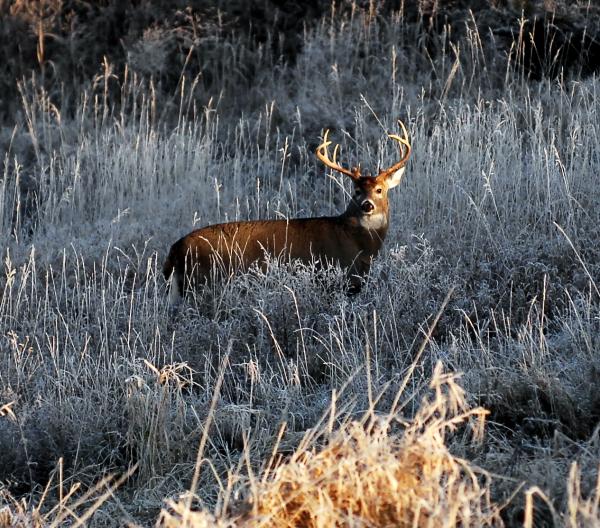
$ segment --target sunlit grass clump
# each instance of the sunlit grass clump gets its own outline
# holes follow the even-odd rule
[[[308,432],[298,449],[287,461],[272,469],[273,457],[260,476],[235,477],[243,482],[235,493],[246,498],[231,502],[228,489],[223,495],[216,513],[208,510],[190,511],[189,498],[171,502],[168,509],[162,512],[162,522],[164,526],[372,526],[480,526],[501,524],[498,507],[489,499],[488,475],[450,452],[451,436],[470,428],[475,443],[481,439],[486,411],[481,408],[469,408],[455,375],[444,374],[438,363],[429,387],[434,396],[424,398],[414,418],[405,421],[401,411],[395,410],[384,416],[377,416],[371,407],[360,420],[352,420],[336,414],[334,402],[329,418],[317,430]],[[334,422],[341,421],[339,428],[332,430]]]

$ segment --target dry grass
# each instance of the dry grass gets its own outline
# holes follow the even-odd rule
[[[328,421],[317,431],[310,431],[292,456],[275,467],[269,462],[261,475],[250,474],[234,493],[248,496],[242,501],[230,505],[229,490],[220,501],[220,513],[214,514],[207,510],[191,511],[184,500],[170,502],[158,523],[162,526],[307,526],[493,526],[501,524],[498,507],[493,504],[489,495],[489,476],[453,455],[447,447],[448,438],[466,425],[474,428],[475,436],[481,439],[486,411],[481,408],[469,409],[462,390],[453,376],[444,374],[439,363],[432,376],[430,388],[434,397],[424,398],[416,415],[408,422],[401,412],[379,417],[372,408],[359,420],[345,420],[337,414],[334,401]],[[333,424],[341,419],[343,423],[334,430]]]

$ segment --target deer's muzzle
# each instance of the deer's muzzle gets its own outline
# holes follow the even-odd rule
[[[375,208],[374,204],[370,201],[366,200],[361,203],[361,210],[366,213],[371,213]]]

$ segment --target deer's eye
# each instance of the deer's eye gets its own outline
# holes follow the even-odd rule
[[[382,192],[382,188],[377,188],[376,191],[377,194],[381,194]]]

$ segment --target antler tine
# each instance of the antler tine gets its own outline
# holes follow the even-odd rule
[[[410,156],[412,148],[410,144],[407,130],[403,122],[399,120],[398,122],[403,132],[403,137],[393,134],[388,134],[389,137],[397,141],[404,147],[407,149],[402,148],[403,152],[404,151],[402,159],[391,167],[379,173],[378,177],[386,177],[392,174],[400,169],[405,166]]]
[[[317,147],[316,152],[318,159],[331,169],[346,175],[354,179],[358,178],[360,175],[360,171],[356,168],[352,170],[347,169],[341,166],[329,158],[328,149],[332,142],[328,140],[329,130],[326,130],[323,139],[323,143]],[[334,152],[334,161],[335,159],[339,145],[336,145]]]

